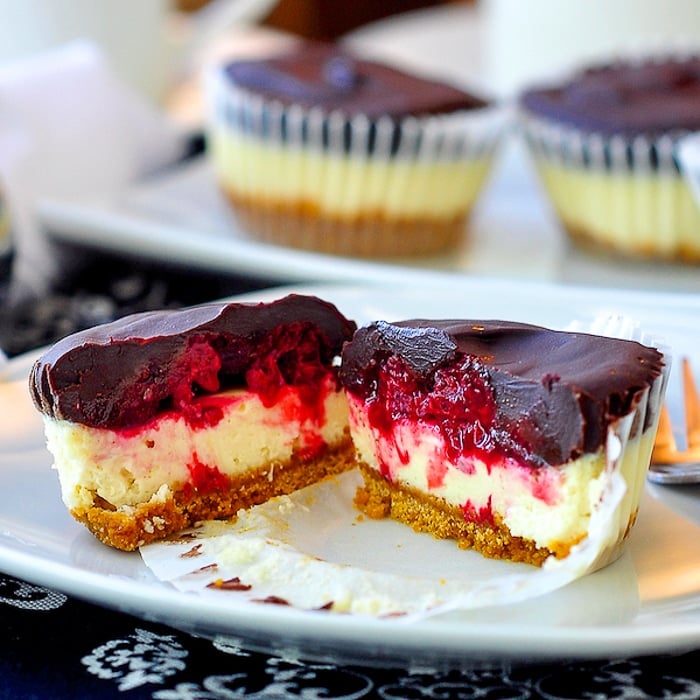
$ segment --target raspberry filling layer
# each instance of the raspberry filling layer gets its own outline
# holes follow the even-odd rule
[[[232,377],[223,375],[221,357],[202,336],[192,338],[183,359],[172,373],[167,390],[169,397],[161,402],[162,411],[142,424],[118,428],[113,431],[120,439],[131,440],[146,432],[156,430],[162,422],[184,419],[192,432],[212,429],[252,393],[266,409],[276,408],[275,421],[278,426],[298,425],[300,430],[296,443],[296,452],[301,459],[313,459],[328,446],[319,432],[326,420],[325,401],[329,391],[339,389],[334,369],[324,364],[320,356],[317,330],[305,323],[294,323],[274,330],[260,343],[243,377]],[[214,465],[205,463],[195,451],[187,465],[191,487],[198,492],[210,492],[227,489],[229,478]],[[245,393],[226,391],[238,388],[245,389]]]
[[[269,303],[215,303],[182,309],[147,312],[136,314],[68,336],[51,347],[32,367],[29,384],[34,403],[44,415],[94,428],[120,429],[142,425],[164,411],[175,410],[187,415],[190,423],[217,424],[217,414],[208,407],[208,413],[202,414],[196,398],[229,389],[248,387],[259,395],[266,404],[274,405],[278,392],[289,386],[299,388],[305,404],[317,403],[319,382],[329,373],[338,374],[333,360],[340,355],[343,344],[351,338],[356,326],[329,303],[315,297],[292,294]]]
[[[558,502],[561,496],[562,476],[559,472],[535,467],[524,462],[518,455],[528,447],[521,438],[519,449],[512,449],[514,435],[509,435],[505,441],[497,420],[498,408],[485,366],[476,358],[465,355],[452,364],[438,368],[428,376],[416,373],[404,359],[398,356],[390,356],[378,371],[373,389],[363,400],[354,399],[352,403],[365,413],[368,426],[372,431],[379,472],[390,482],[402,479],[402,468],[412,472],[416,458],[424,462],[425,485],[430,492],[447,494],[456,484],[450,470],[479,483],[486,475],[496,477],[494,483],[512,483],[542,503],[550,505]],[[465,520],[494,526],[493,500],[489,494],[483,500],[468,498],[459,501]]]
[[[379,371],[376,393],[368,397],[368,414],[371,425],[385,440],[390,441],[396,422],[405,420],[429,426],[434,433],[439,435],[444,446],[445,458],[454,464],[470,462],[465,458],[477,456],[489,469],[495,463],[499,463],[512,456],[501,440],[501,433],[495,424],[496,406],[493,391],[488,382],[488,375],[482,363],[468,355],[455,364],[438,369],[429,377],[417,375],[401,357],[391,356]],[[408,454],[398,451],[404,464],[408,461]],[[432,474],[430,481],[440,481],[440,474]]]
[[[238,339],[235,343],[216,336],[198,335],[190,337],[185,348],[163,377],[161,372],[152,371],[133,387],[124,397],[126,404],[121,410],[122,424],[116,428],[127,431],[148,422],[148,417],[172,411],[182,414],[193,429],[211,427],[221,420],[223,413],[215,394],[228,388],[246,387],[259,396],[262,404],[269,408],[277,403],[287,387],[296,387],[301,400],[300,409],[318,422],[322,419],[323,407],[321,385],[331,370],[320,355],[321,340],[317,328],[303,322],[296,322],[273,329],[253,347],[248,341]],[[227,360],[234,355],[236,372],[231,372],[231,363]],[[241,363],[243,356],[250,358]]]

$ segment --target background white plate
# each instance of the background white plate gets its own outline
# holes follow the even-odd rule
[[[448,255],[409,259],[368,260],[326,255],[258,242],[241,230],[218,188],[206,157],[200,157],[119,193],[88,201],[44,200],[39,207],[40,218],[53,239],[219,272],[263,278],[278,283],[332,282],[404,282],[407,272],[416,278],[487,276],[532,281],[680,292],[700,292],[699,266],[625,260],[601,255],[590,255],[570,245],[544,196],[520,141],[514,138],[506,142],[490,180],[474,210],[469,231],[456,251]]]
[[[3,417],[0,439],[0,570],[97,603],[210,636],[222,635],[249,648],[286,651],[314,658],[381,663],[403,661],[440,666],[468,666],[482,661],[615,656],[682,650],[700,645],[700,492],[696,487],[677,491],[664,487],[649,488],[625,554],[616,563],[561,590],[526,603],[445,616],[408,625],[399,619],[379,620],[256,604],[240,605],[225,597],[220,602],[180,593],[153,579],[138,554],[118,552],[102,545],[71,519],[61,503],[56,475],[50,469],[50,458],[43,446],[41,423],[26,392],[26,377],[33,355],[11,361],[0,384],[0,407]],[[506,318],[562,327],[575,318],[588,318],[602,311],[616,311],[635,318],[671,345],[675,355],[689,354],[700,368],[699,340],[700,299],[690,296],[624,293],[490,281],[466,280],[450,286],[402,287],[327,287],[294,289],[313,292],[336,303],[343,312],[361,322],[378,318],[423,317]],[[348,538],[348,531],[330,518],[326,528],[313,533],[319,552],[365,551],[368,565],[380,568],[396,557],[395,523],[374,524],[372,540],[363,542],[361,529]],[[446,543],[422,537],[402,527],[400,537],[407,537],[420,557],[444,556]],[[451,548],[448,555],[464,557],[465,566],[488,566],[481,557]],[[675,413],[679,405],[677,377],[672,371],[670,396]],[[267,299],[284,293],[280,289],[245,297]]]

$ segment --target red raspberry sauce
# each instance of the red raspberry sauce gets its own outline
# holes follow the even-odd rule
[[[202,463],[197,454],[193,454],[190,462],[187,466],[190,476],[190,483],[194,490],[200,493],[208,493],[218,491],[225,491],[229,485],[229,479],[215,467]]]
[[[380,382],[374,399],[370,399],[369,416],[372,426],[386,437],[390,436],[394,422],[401,418],[432,425],[445,443],[445,458],[456,463],[461,456],[477,454],[488,465],[501,460],[491,431],[495,414],[495,403],[482,366],[472,358],[467,358],[458,365],[438,369],[431,384],[416,376],[401,358],[390,357],[380,372]],[[402,461],[407,462],[409,455],[402,455]]]
[[[277,407],[281,412],[281,423],[299,423],[301,431],[298,440],[297,452],[302,459],[313,458],[322,452],[326,445],[316,428],[325,422],[326,381],[333,371],[324,363],[320,355],[317,331],[306,323],[296,323],[279,327],[261,341],[245,375],[248,390],[257,394],[265,407]],[[220,390],[219,371],[221,367],[221,358],[204,336],[193,340],[189,347],[186,359],[173,368],[172,389],[172,408],[162,412],[146,425],[124,428],[117,431],[124,438],[133,438],[163,419],[180,415],[185,419],[192,430],[202,430],[216,426],[223,418],[228,407],[239,398],[214,393]],[[190,476],[188,487],[203,494],[229,488],[229,480],[216,466],[205,464],[195,452],[187,466]]]
[[[393,438],[395,425],[400,422],[427,427],[439,436],[442,447],[436,450],[429,461],[427,479],[429,489],[439,488],[443,483],[449,464],[455,465],[465,473],[472,473],[474,457],[483,462],[489,472],[503,465],[515,470],[512,477],[525,480],[533,496],[547,503],[554,503],[558,498],[558,490],[549,470],[529,467],[520,463],[499,446],[495,426],[496,405],[485,369],[475,358],[467,356],[452,366],[439,368],[431,380],[416,375],[401,357],[391,356],[380,370],[375,394],[369,397],[367,406],[370,425],[379,435],[381,442],[390,447],[387,459],[397,457],[401,464],[408,464],[409,456]],[[465,518],[476,522],[493,523],[491,503],[478,509],[468,500],[463,506]],[[388,480],[392,480],[392,467],[382,459],[382,450],[378,452],[380,473]]]
[[[321,426],[325,419],[323,383],[334,371],[321,356],[319,348],[321,344],[316,328],[304,322],[297,322],[278,327],[260,340],[245,373],[245,384],[250,391],[257,393],[264,406],[271,407],[283,400],[291,387],[295,388],[299,398],[299,402],[289,402],[285,407],[288,419]],[[192,339],[185,358],[172,368],[171,384],[172,408],[166,408],[149,423],[117,430],[119,434],[127,438],[135,436],[167,415],[181,414],[193,430],[212,428],[223,418],[225,409],[233,399],[215,394],[221,389],[220,371],[222,364],[220,355],[205,336]],[[322,445],[311,447],[311,440],[305,440],[306,449],[320,450]]]

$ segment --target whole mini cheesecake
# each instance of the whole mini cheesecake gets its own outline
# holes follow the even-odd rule
[[[342,255],[373,257],[419,255],[453,248],[465,235],[465,222],[488,172],[504,121],[497,106],[448,84],[415,75],[358,56],[336,44],[301,42],[290,51],[267,59],[237,61],[220,66],[207,76],[208,147],[217,180],[239,219],[251,236],[276,244]]]
[[[348,430],[346,398],[338,380],[337,360],[344,342],[350,339],[356,326],[330,304],[311,296],[291,295],[269,304],[217,303],[180,310],[138,314],[70,336],[58,342],[36,361],[29,380],[34,402],[43,415],[48,447],[59,475],[64,503],[73,516],[105,543],[126,551],[165,537],[201,520],[233,517],[240,510],[287,493],[354,466],[354,454]]]
[[[548,194],[566,230],[576,242],[595,249],[637,258],[700,262],[700,210],[679,170],[677,152],[678,140],[688,133],[700,130],[700,58],[696,56],[666,57],[623,61],[590,67],[557,84],[533,87],[520,96],[523,129]]]
[[[565,558],[576,544],[586,538],[591,514],[601,497],[606,469],[617,469],[625,480],[627,493],[620,505],[608,556],[614,557],[635,519],[654,438],[662,389],[664,360],[660,351],[633,341],[552,330],[525,324],[497,321],[417,320],[396,323],[376,322],[359,329],[342,353],[341,380],[348,397],[350,427],[364,481],[355,501],[370,517],[390,517],[441,538],[451,538],[488,556],[539,565],[550,556]]]

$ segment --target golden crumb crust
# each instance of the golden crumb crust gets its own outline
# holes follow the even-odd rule
[[[572,223],[562,214],[564,226],[571,239],[580,247],[594,254],[617,255],[624,258],[632,256],[643,260],[668,259],[691,264],[700,262],[700,252],[695,244],[681,241],[670,251],[664,251],[654,242],[632,239],[617,241],[612,237],[604,233],[600,233],[590,228]]]
[[[369,517],[377,519],[388,517],[410,526],[416,531],[428,533],[439,539],[454,539],[460,548],[473,549],[490,558],[507,560],[540,566],[551,555],[561,558],[566,557],[576,542],[558,543],[550,547],[539,547],[531,540],[513,535],[498,514],[494,513],[492,521],[468,521],[460,508],[451,506],[441,499],[418,491],[410,487],[389,482],[378,472],[362,462],[359,466],[364,482],[358,489],[355,498],[355,505]]]
[[[436,254],[455,248],[466,235],[465,214],[452,217],[424,217],[389,219],[378,212],[360,212],[354,217],[345,219],[330,216],[303,202],[289,204],[260,202],[241,197],[228,190],[225,192],[243,226],[258,239],[275,244],[339,255],[366,257],[388,257]]]
[[[71,516],[82,523],[103,543],[124,551],[132,551],[143,545],[165,538],[200,521],[212,519],[231,519],[240,510],[260,504],[276,496],[288,494],[333,475],[339,474],[355,466],[354,447],[347,433],[343,440],[312,460],[294,453],[288,462],[273,462],[238,477],[232,478],[226,491],[218,490],[206,493],[199,493],[187,484],[170,485],[169,497],[160,501],[153,501],[125,509],[118,509],[97,496],[90,507],[71,509]]]

